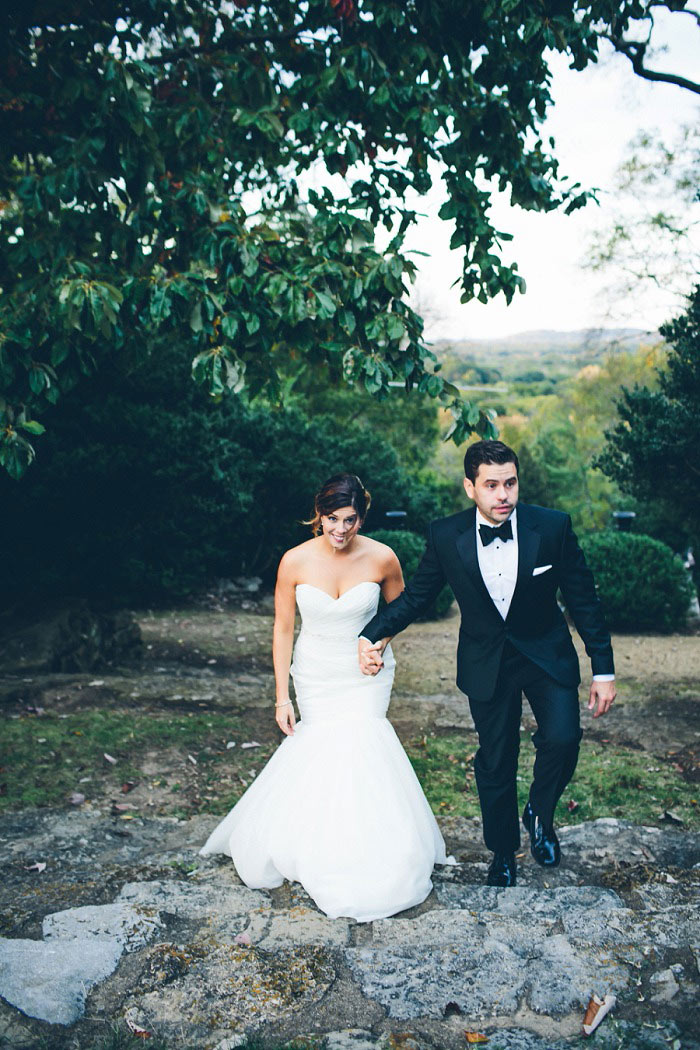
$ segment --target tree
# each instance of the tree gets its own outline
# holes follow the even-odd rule
[[[687,538],[700,538],[700,504],[698,500],[700,431],[700,285],[690,297],[687,312],[661,328],[661,333],[671,346],[663,367],[658,370],[658,390],[642,384],[625,390],[617,405],[619,420],[615,426],[606,432],[607,444],[596,463],[601,470],[616,481],[621,490],[644,501],[663,505],[672,521],[683,525]]]
[[[700,130],[691,124],[679,129],[673,141],[663,141],[657,133],[645,129],[629,145],[627,158],[618,170],[614,189],[616,204],[615,218],[610,224],[596,231],[589,249],[586,264],[590,269],[615,275],[610,287],[617,298],[623,298],[640,289],[640,284],[651,283],[657,288],[674,294],[680,302],[684,300],[700,267],[700,256],[697,245],[697,230],[700,223],[700,196],[698,184],[700,169]]]
[[[659,2],[578,3],[550,0],[280,0],[274,3],[210,0],[92,0],[27,0],[0,15],[0,435],[0,463],[18,477],[34,454],[29,438],[44,428],[35,416],[107,361],[125,369],[175,341],[193,361],[194,376],[216,398],[241,390],[279,397],[281,364],[294,354],[330,364],[380,398],[393,380],[428,393],[452,410],[454,438],[493,433],[492,420],[436,374],[433,355],[422,339],[422,321],[404,299],[415,265],[401,249],[416,214],[403,203],[407,189],[427,193],[435,161],[448,195],[440,216],[454,222],[453,247],[463,249],[462,297],[485,300],[501,292],[509,299],[524,285],[515,265],[502,262],[501,247],[508,236],[495,230],[489,218],[490,186],[510,189],[512,203],[529,209],[578,208],[588,195],[559,175],[556,161],[536,133],[550,100],[547,48],[568,52],[578,70],[595,59],[603,36],[621,48],[627,32]],[[375,227],[383,224],[391,235],[386,251],[374,247]],[[685,9],[684,0],[669,0],[667,8]]]
[[[619,505],[619,490],[611,479],[595,467],[605,444],[605,431],[617,420],[617,402],[625,385],[644,383],[652,387],[655,377],[655,367],[665,355],[662,346],[643,346],[633,353],[611,348],[603,357],[601,363],[583,366],[574,377],[558,382],[548,397],[517,397],[515,404],[525,416],[514,415],[504,426],[504,440],[510,440],[516,449],[527,448],[523,480],[535,487],[539,499],[546,497],[546,504],[571,512],[576,528],[583,532],[597,530],[609,524],[612,510]],[[523,498],[537,503],[537,498],[528,492]]]

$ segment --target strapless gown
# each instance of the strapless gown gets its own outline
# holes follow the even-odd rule
[[[430,893],[433,864],[447,862],[443,838],[408,758],[386,716],[396,664],[389,646],[385,653],[383,670],[375,677],[362,675],[357,660],[357,635],[377,610],[380,588],[376,582],[362,582],[335,599],[314,585],[299,584],[295,594],[303,623],[294,650],[291,671],[301,718],[292,737],[287,737],[239,801],[214,830],[199,854],[230,854],[241,879],[252,888],[275,888],[285,879],[299,882],[328,917],[348,916],[364,922],[388,916],[420,903]]]

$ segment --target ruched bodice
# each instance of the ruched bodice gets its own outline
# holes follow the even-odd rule
[[[390,700],[395,662],[390,646],[385,652],[383,670],[376,676],[365,675],[360,671],[357,653],[358,637],[363,627],[376,613],[380,590],[378,583],[366,581],[356,585],[337,598],[310,584],[298,584],[296,597],[302,620],[302,625],[296,642],[291,670],[302,721],[308,726],[320,719],[324,720],[371,717],[385,717]]]
[[[279,886],[284,878],[300,882],[320,908],[331,917],[348,916],[364,921],[389,916],[419,903],[430,893],[432,865],[446,861],[443,839],[413,770],[387,716],[396,661],[389,646],[384,654],[384,667],[375,677],[361,673],[357,655],[358,635],[377,610],[380,584],[365,580],[336,598],[314,585],[298,584],[295,595],[302,620],[291,668],[301,719],[236,805],[214,830],[200,853],[228,853],[245,884],[258,889]]]

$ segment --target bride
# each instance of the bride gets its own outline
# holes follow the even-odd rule
[[[363,675],[357,662],[357,635],[376,611],[380,593],[390,602],[404,589],[400,565],[392,549],[359,533],[371,499],[357,476],[339,473],[328,480],[315,497],[315,516],[310,523],[315,537],[286,552],[280,563],[276,585],[273,651],[276,685],[276,721],[287,737],[250,787],[212,833],[199,854],[229,854],[242,880],[252,888],[274,888],[286,880],[299,882],[328,917],[348,916],[364,922],[388,916],[420,903],[430,892],[433,864],[446,862],[444,841],[410,763],[386,716],[396,663],[389,647],[385,650],[383,671],[375,677]],[[288,690],[291,672],[301,719],[297,724]],[[292,655],[296,603],[301,614],[302,626]]]

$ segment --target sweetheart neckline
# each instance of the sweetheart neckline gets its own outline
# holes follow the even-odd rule
[[[361,586],[368,584],[380,587],[381,585],[375,581],[361,581],[338,596],[334,597],[320,587],[307,583],[301,583],[297,584],[295,589],[302,587],[309,587],[325,595],[332,601],[336,602],[340,600],[347,594]]]

